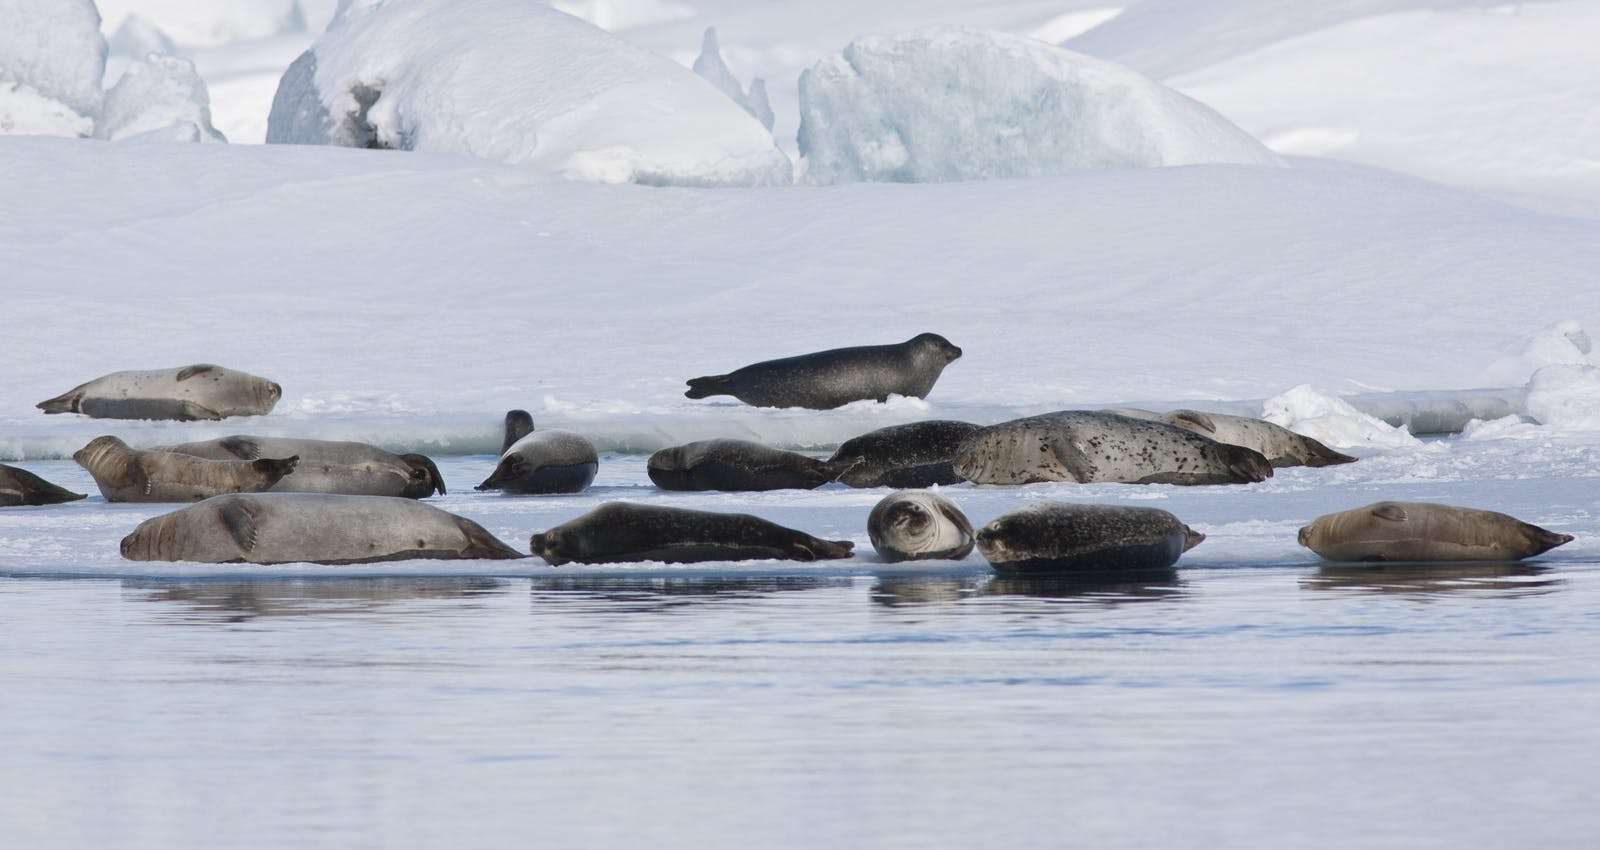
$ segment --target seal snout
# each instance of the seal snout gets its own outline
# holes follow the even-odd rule
[[[1310,542],[1313,530],[1312,526],[1308,525],[1299,529],[1298,536],[1298,541],[1300,545],[1305,546],[1309,548],[1311,544]]]

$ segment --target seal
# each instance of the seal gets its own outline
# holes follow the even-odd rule
[[[474,489],[481,491],[497,489],[512,493],[529,494],[578,493],[588,488],[598,472],[598,454],[592,442],[577,433],[558,429],[534,431],[531,417],[526,411],[514,410],[506,414],[504,450],[495,471]]]
[[[1570,535],[1552,532],[1499,512],[1434,503],[1381,501],[1360,508],[1324,515],[1299,530],[1298,542],[1329,561],[1513,561],[1537,555],[1575,539]]]
[[[1105,412],[1068,410],[1013,420],[982,428],[965,440],[954,461],[955,472],[973,483],[1010,485],[1049,481],[1151,483],[1190,485],[1260,482],[1274,473],[1264,456],[1250,449],[1225,444],[1174,426]]]
[[[1192,431],[1222,443],[1246,447],[1261,453],[1274,468],[1297,466],[1319,467],[1356,462],[1358,458],[1335,451],[1319,441],[1263,419],[1186,409],[1157,413],[1134,409],[1116,409],[1108,412],[1162,422]]]
[[[972,551],[974,544],[974,530],[969,520],[955,503],[943,495],[927,490],[905,490],[889,494],[878,502],[869,514],[867,526],[870,540],[882,559],[887,562],[930,559],[962,559]]]
[[[29,471],[0,463],[0,507],[21,506],[36,506],[61,503],[86,498],[86,494],[74,493],[50,482]]]
[[[898,344],[841,348],[750,364],[725,375],[706,376],[690,379],[685,394],[691,400],[727,394],[753,406],[831,409],[859,400],[885,401],[892,394],[924,399],[946,366],[962,355],[962,350],[938,334],[924,333]]]
[[[530,537],[531,551],[555,567],[568,563],[609,563],[647,561],[675,563],[769,559],[808,561],[850,558],[853,553],[852,541],[826,541],[749,514],[724,513],[611,501],[565,523]]]
[[[134,450],[116,436],[100,436],[72,455],[74,460],[89,471],[106,500],[112,502],[181,502],[196,501],[220,494],[264,491],[294,471],[299,458],[244,460],[211,460],[171,452]]]
[[[661,449],[650,456],[647,462],[647,474],[658,487],[665,490],[688,491],[718,490],[723,491],[763,491],[781,489],[813,489],[838,478],[841,472],[849,468],[850,462],[825,461],[795,452],[773,448],[751,441],[732,439],[709,439]]]
[[[395,454],[368,444],[358,442],[234,435],[213,440],[154,447],[148,450],[172,452],[215,460],[256,460],[266,457],[299,457],[294,474],[280,479],[268,492],[332,493],[350,495],[376,495],[424,498],[436,493],[446,495],[446,487],[438,468],[430,458],[417,453]]]
[[[145,521],[121,541],[121,555],[128,560],[272,564],[302,562],[338,565],[409,559],[509,559],[527,557],[494,537],[477,523],[418,501],[399,497],[288,493],[221,495]]]
[[[1042,501],[1003,515],[976,533],[976,546],[998,572],[1028,574],[1068,571],[1151,571],[1171,568],[1182,554],[1206,539],[1167,511],[1153,508]]]
[[[264,378],[210,364],[195,365],[156,370],[115,372],[80,385],[57,397],[38,403],[37,407],[48,414],[72,412],[98,418],[154,420],[217,420],[232,416],[267,414],[282,397],[282,386]]]
[[[838,478],[850,487],[866,488],[882,486],[913,489],[954,484],[964,480],[954,470],[952,462],[963,441],[981,428],[976,424],[949,420],[928,420],[880,428],[845,441],[832,456],[832,462],[848,461],[854,464]]]

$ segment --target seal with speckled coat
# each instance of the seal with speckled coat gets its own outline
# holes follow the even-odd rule
[[[80,385],[57,397],[35,405],[48,414],[74,412],[97,418],[152,420],[217,420],[232,416],[267,414],[282,397],[282,386],[264,378],[210,364],[194,365],[157,370],[125,371],[109,374]]]
[[[753,441],[730,439],[709,439],[666,448],[653,453],[647,461],[647,475],[661,489],[683,491],[763,491],[781,489],[813,489],[834,480],[850,466],[849,462],[824,461],[796,452],[773,448]]]
[[[1186,409],[1157,413],[1134,409],[1117,409],[1107,412],[1159,421],[1189,430],[1220,442],[1250,448],[1262,454],[1274,468],[1297,466],[1319,467],[1356,462],[1358,458],[1337,452],[1319,441],[1263,419]]]
[[[1354,509],[1321,516],[1298,532],[1299,543],[1331,561],[1448,561],[1517,560],[1537,555],[1575,539],[1570,535],[1552,532],[1499,512],[1432,503],[1384,501]]]
[[[409,559],[510,559],[527,557],[494,537],[477,523],[415,500],[401,497],[287,493],[221,495],[145,521],[121,541],[121,553],[127,560],[273,564],[297,562],[328,564],[352,564]]]
[[[952,461],[964,441],[981,427],[975,424],[946,420],[929,420],[884,427],[847,440],[838,447],[831,460],[852,462],[850,467],[838,479],[851,487],[866,488],[873,487],[918,488],[959,483],[963,480],[953,469]]]
[[[87,495],[70,492],[26,470],[0,463],[0,507],[49,505],[82,499]]]
[[[963,354],[960,349],[938,334],[924,333],[898,344],[841,348],[756,363],[726,374],[689,379],[686,397],[696,399],[727,394],[753,406],[831,409],[859,400],[885,401],[892,394],[921,398],[926,397],[945,367]]]
[[[243,460],[213,460],[170,452],[135,450],[115,436],[100,436],[72,455],[74,460],[89,471],[106,500],[113,502],[189,502],[224,494],[264,491],[295,470],[298,458]]]
[[[167,451],[215,460],[255,460],[267,457],[299,457],[294,475],[285,476],[270,488],[269,492],[335,493],[349,495],[375,495],[425,498],[436,492],[443,496],[447,489],[433,460],[419,453],[395,454],[374,446],[358,442],[236,435],[213,440],[153,447],[151,451]]]
[[[906,490],[890,494],[878,502],[869,514],[867,526],[870,540],[882,559],[887,562],[930,559],[960,559],[970,553],[974,545],[974,530],[969,520],[955,503],[943,495],[927,490]]]
[[[954,471],[972,483],[1008,485],[1058,481],[1085,483],[1100,482],[1155,483],[1190,485],[1259,482],[1274,474],[1267,459],[1252,449],[1225,444],[1169,424],[1096,411],[1067,410],[1014,420],[982,428],[966,440],[954,461]]]
[[[532,535],[530,542],[532,552],[556,567],[569,562],[596,563],[655,561],[674,563],[768,559],[808,561],[850,558],[854,552],[852,541],[827,541],[749,514],[725,513],[612,501],[545,532]]]
[[[557,429],[534,432],[532,418],[525,410],[511,410],[506,415],[503,454],[494,472],[474,489],[481,491],[497,489],[517,494],[557,494],[582,492],[593,482],[598,470],[598,454],[592,442],[579,433]]]
[[[1058,571],[1082,571],[1159,570],[1173,567],[1181,554],[1202,542],[1206,536],[1189,528],[1170,512],[1154,508],[1042,501],[1001,516],[976,533],[976,547],[997,571],[1012,573],[1046,573]]]

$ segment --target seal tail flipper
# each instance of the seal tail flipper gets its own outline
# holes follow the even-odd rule
[[[853,557],[854,541],[831,541],[812,538],[793,543],[791,549],[797,560],[809,561],[820,560],[844,559]]]
[[[502,454],[509,450],[512,445],[535,430],[533,419],[526,410],[514,409],[507,412],[504,421],[504,437],[502,449]]]
[[[685,396],[692,399],[697,399],[720,395],[731,395],[729,375],[718,375],[716,376],[706,376],[689,379],[687,383],[689,389],[685,392]]]
[[[1186,525],[1182,525],[1186,538],[1183,544],[1182,551],[1186,552],[1203,542],[1206,538],[1205,534],[1196,531]]]
[[[825,476],[824,483],[830,483],[838,481],[841,477],[857,466],[862,462],[861,458],[835,458],[823,462],[822,469]]]
[[[276,459],[264,458],[255,460],[251,462],[254,468],[272,477],[270,486],[282,478],[294,472],[299,459],[298,454],[285,459]]]
[[[517,457],[503,457],[489,477],[474,488],[479,491],[502,489],[505,483],[523,477],[531,471],[525,461]]]
[[[501,541],[475,522],[457,516],[459,528],[467,538],[467,545],[461,551],[462,557],[477,559],[518,559],[530,557],[529,555],[518,551]]]
[[[1305,465],[1311,467],[1318,467],[1350,463],[1357,461],[1357,457],[1346,455],[1310,438],[1305,438],[1308,454]]]
[[[435,463],[431,459],[424,455],[416,453],[407,453],[399,456],[412,468],[412,477],[426,484],[426,489],[421,491],[423,497],[436,492],[440,495],[446,495],[446,486],[441,474]]]
[[[82,396],[84,387],[81,385],[61,395],[38,403],[36,407],[47,414],[68,413],[74,413],[79,412],[79,406]]]
[[[1575,539],[1572,535],[1552,532],[1535,525],[1524,523],[1523,529],[1530,543],[1537,547],[1531,554],[1536,555],[1565,544]]]

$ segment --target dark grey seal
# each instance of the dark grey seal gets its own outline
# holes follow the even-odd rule
[[[966,440],[954,461],[955,472],[973,483],[1009,485],[1056,481],[1081,482],[1163,483],[1189,485],[1259,482],[1273,475],[1273,468],[1264,456],[1251,449],[1225,444],[1168,424],[1104,412],[1070,410],[1023,418],[982,428]]]
[[[89,471],[106,500],[113,502],[190,502],[223,494],[260,492],[268,489],[295,470],[299,458],[244,460],[213,460],[171,452],[135,450],[118,438],[110,435],[96,438],[73,455],[74,460]]]
[[[1324,515],[1299,530],[1298,542],[1330,561],[1512,561],[1534,556],[1575,539],[1570,535],[1552,532],[1499,512],[1432,503],[1384,501],[1346,511]]]
[[[657,561],[676,563],[734,560],[771,559],[810,561],[852,557],[852,541],[826,541],[748,514],[722,513],[612,501],[569,521],[530,538],[532,552],[556,567],[569,562],[598,563]]]
[[[955,503],[943,495],[927,490],[907,490],[890,494],[876,504],[868,516],[868,532],[870,540],[882,559],[888,562],[929,559],[960,559],[969,554],[974,547],[974,530],[969,520]]]
[[[234,435],[214,440],[153,447],[151,451],[167,451],[215,460],[255,460],[263,458],[296,456],[300,459],[294,473],[281,479],[270,488],[270,492],[331,493],[350,495],[374,495],[425,498],[436,492],[444,496],[446,487],[438,468],[430,458],[416,453],[397,454],[360,442]]]
[[[834,480],[851,465],[847,462],[824,461],[795,452],[773,448],[751,441],[731,439],[710,439],[666,448],[653,453],[647,461],[647,474],[660,489],[682,491],[763,491],[781,489],[812,489]]]
[[[1320,467],[1355,462],[1358,458],[1341,453],[1314,439],[1262,419],[1188,409],[1180,409],[1161,413],[1132,409],[1117,409],[1107,412],[1164,422],[1230,445],[1244,446],[1260,453],[1276,468],[1296,466]]]
[[[210,364],[195,365],[156,370],[115,372],[82,384],[57,397],[41,402],[36,406],[48,414],[74,412],[97,418],[156,420],[217,420],[231,416],[267,414],[282,397],[282,386],[264,378]]]
[[[1038,502],[999,517],[976,533],[976,547],[997,571],[1012,573],[1044,573],[1062,571],[1155,571],[1172,567],[1182,553],[1204,541],[1205,536],[1191,529],[1170,512],[1154,508],[1098,505],[1046,501]]]
[[[87,494],[80,494],[69,491],[50,482],[29,471],[0,463],[0,507],[23,506],[36,506],[61,503],[85,498]]]
[[[353,564],[406,559],[509,559],[527,557],[494,537],[477,523],[415,500],[399,497],[287,493],[223,495],[145,521],[121,541],[121,554],[129,560],[272,564],[298,562],[329,564]]]
[[[493,473],[475,488],[480,491],[497,489],[517,494],[552,494],[581,492],[589,487],[598,472],[598,453],[590,440],[576,433],[562,430],[533,431],[532,417],[525,411],[513,410],[506,414],[503,454]]]
[[[922,398],[926,396],[946,366],[961,356],[962,350],[938,334],[925,333],[899,344],[841,348],[756,363],[726,374],[689,379],[686,397],[696,399],[727,394],[754,406],[832,409],[857,400],[885,401],[890,394]]]
[[[953,469],[953,459],[964,441],[981,428],[976,424],[946,420],[929,420],[885,427],[850,439],[841,444],[830,460],[851,462],[852,466],[839,477],[840,481],[852,487],[866,488],[882,486],[913,489],[954,484],[965,480]]]

